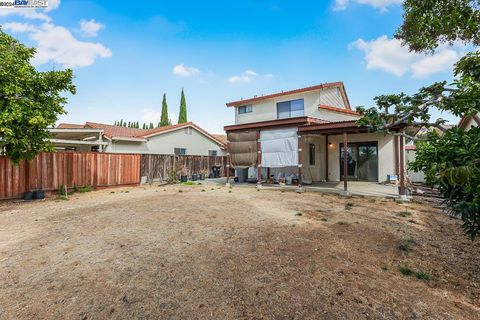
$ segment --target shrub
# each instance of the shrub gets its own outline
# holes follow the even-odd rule
[[[167,179],[167,183],[170,184],[174,184],[178,183],[178,174],[177,170],[173,170],[169,172]]]
[[[407,211],[400,211],[402,212],[398,212],[397,211],[396,216],[402,217],[406,217],[411,215],[411,213]]]
[[[416,242],[412,239],[408,239],[406,240],[402,240],[398,247],[399,250],[402,251],[407,252],[411,250],[411,248],[415,243]]]
[[[419,271],[415,273],[416,278],[422,280],[428,280],[426,281],[430,280],[430,276],[426,273],[422,271]]]
[[[415,272],[411,269],[407,267],[400,267],[399,270],[403,275],[408,276],[412,276]]]
[[[86,185],[88,186],[85,186],[78,188],[78,192],[81,193],[91,192],[93,189],[90,185]]]

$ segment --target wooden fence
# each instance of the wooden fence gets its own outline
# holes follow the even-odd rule
[[[208,176],[214,166],[220,167],[220,175],[225,176],[227,160],[225,156],[201,156],[179,155],[161,155],[143,154],[141,160],[141,177],[147,177],[147,181],[150,182],[154,180],[167,181],[171,174],[191,176],[192,173],[201,173]]]
[[[7,157],[0,156],[0,199],[17,198],[21,197],[25,191],[40,189],[48,191],[54,191],[65,185],[70,188],[84,186],[103,187],[121,185],[136,184],[140,183],[140,164],[141,156],[137,154],[84,153],[74,152],[59,152],[55,153],[41,153],[34,159],[28,162],[22,161],[18,166],[14,166]]]

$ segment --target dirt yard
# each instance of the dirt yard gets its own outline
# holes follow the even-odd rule
[[[326,319],[480,319],[480,241],[472,244],[462,233],[459,221],[446,216],[437,209],[418,204],[398,204],[390,200],[354,197],[349,199],[318,193],[298,193],[235,187],[231,189],[210,185],[111,189],[75,195],[68,200],[49,200],[31,203],[11,202],[0,204],[0,319]]]

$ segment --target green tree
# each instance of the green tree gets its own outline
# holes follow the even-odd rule
[[[142,129],[146,129],[146,123],[143,123]]]
[[[185,97],[183,88],[182,87],[181,96],[180,105],[180,109],[179,113],[178,122],[179,124],[188,122],[187,121],[187,110]]]
[[[433,121],[430,112],[433,108],[461,117],[470,116],[480,126],[480,119],[477,115],[480,110],[480,51],[475,51],[467,54],[456,63],[454,69],[454,80],[448,84],[446,80],[422,88],[412,96],[405,93],[375,96],[376,108],[356,108],[363,115],[357,124],[366,126],[372,131],[403,136],[417,141],[417,160],[410,165],[413,170],[425,172],[427,185],[437,187],[444,198],[450,214],[461,217],[464,223],[463,228],[473,241],[480,231],[480,171],[479,167],[480,151],[480,129],[476,128],[465,132],[459,128],[445,129],[442,125],[445,121],[441,119]],[[428,0],[422,1],[406,0],[404,4],[404,22],[395,35],[413,51],[430,53],[442,43],[450,44],[457,41],[478,46],[480,38],[480,0]],[[439,128],[441,135],[433,130],[421,140],[405,131],[396,132],[399,126],[412,125],[418,128]]]
[[[161,117],[159,125],[161,127],[170,125],[170,122],[168,114],[168,108],[166,99],[166,95],[164,92],[163,96],[162,105]]]
[[[24,159],[28,160],[33,158],[40,152],[54,150],[47,139],[51,137],[47,128],[55,125],[59,115],[66,113],[64,107],[67,102],[66,93],[76,94],[76,88],[73,83],[73,70],[39,72],[30,63],[36,52],[34,48],[27,47],[0,29],[0,151],[17,164]]]

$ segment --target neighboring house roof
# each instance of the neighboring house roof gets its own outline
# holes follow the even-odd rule
[[[213,136],[220,141],[225,144],[227,143],[227,135],[223,134],[212,134],[212,136]]]
[[[338,87],[340,90],[343,99],[346,106],[346,109],[351,110],[350,104],[347,96],[343,82],[331,82],[303,88],[288,91],[284,91],[277,93],[259,96],[253,98],[234,101],[225,104],[229,107],[242,105],[264,100],[271,99],[282,96],[300,93],[322,89],[333,87]]]
[[[461,128],[467,125],[469,121],[473,120],[472,119],[472,115],[468,115],[470,116],[465,116],[461,118],[457,126],[460,128]],[[480,116],[480,112],[476,115],[479,116]]]
[[[131,138],[135,137],[139,134],[145,130],[134,128],[130,128],[121,126],[117,126],[106,124],[90,122],[86,122],[85,127],[88,127],[98,129],[103,129],[104,131],[104,135],[109,138],[116,137],[131,137]]]
[[[60,123],[56,128],[61,129],[83,129],[84,127],[84,125],[80,124],[61,123]]]
[[[209,133],[195,124],[191,122],[184,123],[167,126],[151,129],[145,129],[131,128],[106,124],[90,122],[87,122],[84,127],[99,129],[104,129],[104,136],[111,139],[115,139],[129,141],[134,141],[145,142],[147,138],[148,138],[174,131],[182,128],[191,127],[195,129],[202,134],[219,145],[222,149],[226,147],[224,142]]]

